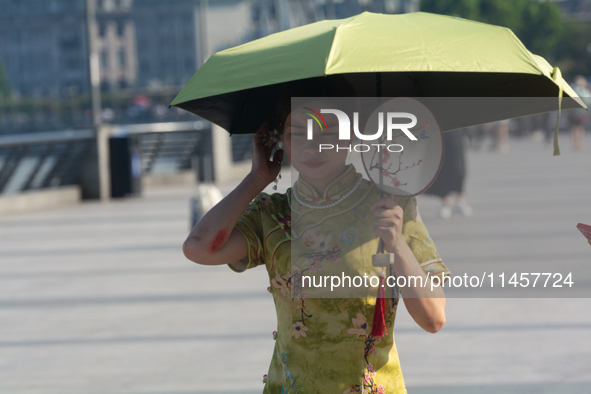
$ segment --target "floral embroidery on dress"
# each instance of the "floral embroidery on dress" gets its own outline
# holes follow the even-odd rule
[[[287,393],[290,388],[293,393],[299,393],[299,387],[293,385],[294,381],[291,372],[287,368],[288,355],[285,353],[281,353],[277,358],[277,364],[282,365],[283,371],[282,369],[281,386],[281,393]]]
[[[332,233],[327,236],[323,234],[314,234],[306,238],[308,239],[304,241],[304,244],[309,247],[316,251],[322,252],[327,250],[329,244],[332,237]]]
[[[432,254],[432,255],[428,257],[427,261],[429,261],[437,259],[441,259],[441,257],[436,253],[437,254]]]
[[[292,334],[297,340],[300,336],[307,337],[306,331],[308,331],[308,327],[306,326],[305,321],[312,317],[312,314],[308,314],[306,311],[306,307],[307,293],[303,292],[301,281],[301,275],[302,271],[296,265],[292,265],[292,270],[293,274],[289,281],[293,281],[293,287],[292,300],[299,301],[299,305],[294,308],[300,311],[300,320],[295,321],[293,325]]]
[[[292,299],[301,299],[305,300],[307,297],[307,293],[303,292],[301,281],[302,272],[298,266],[292,263],[292,276],[289,280],[293,283],[292,290]]]
[[[392,329],[393,328],[395,315],[396,314],[398,299],[391,298],[387,298],[387,315],[385,320],[387,325],[388,323]],[[375,350],[374,348],[374,352],[375,354]]]
[[[278,270],[276,268],[276,275],[272,282],[273,287],[280,289],[281,291],[282,296],[286,297],[290,292],[291,283],[290,279],[286,278],[279,274]]]
[[[300,310],[300,320],[295,321],[293,325],[292,334],[296,339],[301,337],[307,337],[306,331],[308,330],[305,321],[312,317],[312,314],[306,312],[306,304],[307,294],[303,292],[303,288],[301,282],[303,273],[307,271],[320,271],[324,267],[319,263],[326,259],[333,263],[338,263],[341,250],[338,245],[330,247],[330,243],[332,235],[317,234],[318,227],[310,229],[304,233],[303,244],[314,251],[313,253],[305,253],[299,256],[305,260],[309,265],[307,268],[301,269],[292,263],[292,275],[287,282],[293,284],[292,293],[292,300],[300,300],[300,304],[295,308]]]
[[[286,238],[291,239],[291,217],[289,216],[284,216],[280,213],[277,213],[277,215],[271,213],[271,217],[277,222],[284,232],[286,237]]]
[[[368,360],[368,354],[376,354],[375,343],[381,341],[381,338],[372,336],[367,334],[367,318],[359,312],[356,317],[352,318],[353,328],[348,329],[346,333],[365,338],[364,357],[366,365],[366,370],[364,374],[363,386],[357,385],[352,385],[342,393],[344,394],[355,393],[362,393],[381,394],[385,393],[385,386],[376,384],[373,379],[376,375],[374,367]]]
[[[365,236],[372,233],[372,227],[368,225],[365,234],[360,234],[358,230],[355,227],[356,225],[365,221],[370,217],[369,212],[365,212],[364,217],[359,220],[354,220],[349,223],[349,228],[343,231],[339,234],[339,238],[342,242],[349,243],[354,240],[355,236],[352,232],[354,232],[361,236]],[[369,204],[362,204],[362,205],[355,207],[352,211],[359,214],[359,208],[365,206],[369,207]]]
[[[272,284],[274,288],[280,289],[283,297],[287,297],[291,293],[292,283],[295,283],[293,294],[291,294],[292,300],[300,302],[301,303],[294,308],[300,310],[301,318],[293,323],[292,334],[296,339],[301,337],[307,337],[306,331],[308,331],[308,327],[305,325],[305,321],[312,317],[312,314],[309,314],[305,311],[306,307],[305,303],[308,295],[302,291],[301,282],[301,271],[297,266],[293,265],[292,267],[293,275],[289,277],[281,275],[276,268],[276,276],[272,279]]]
[[[359,385],[351,385],[351,386],[342,393],[344,394],[354,394],[361,393]]]
[[[306,331],[308,331],[308,327],[305,326],[302,321],[297,321],[293,326],[292,332],[292,336],[295,336],[296,339],[300,337],[301,336],[303,337],[307,337]]]
[[[430,276],[434,276],[440,274],[442,271],[440,269],[433,267],[428,267],[427,270],[429,272],[427,272]]]
[[[327,235],[321,234],[317,234],[318,226],[307,230],[304,234],[303,240],[303,244],[313,250],[313,253],[306,253],[299,256],[306,259],[309,267],[301,271],[304,272],[309,269],[311,271],[320,271],[324,267],[319,263],[326,259],[333,263],[338,263],[340,260],[341,247],[337,245],[330,247],[330,242],[332,238],[332,234]]]
[[[367,393],[376,394],[384,394],[386,393],[386,389],[384,385],[378,385],[370,391],[366,390],[369,388],[365,387],[364,387],[362,392],[362,387],[359,385],[351,385],[348,389],[343,392],[343,394],[363,394]]]
[[[261,193],[257,195],[256,199],[260,204],[264,205],[268,205],[272,204],[272,202],[271,198],[268,194],[264,193]]]
[[[373,394],[385,394],[385,385],[379,385],[375,384],[373,378],[377,375],[372,365],[368,363],[367,367],[367,371],[364,375],[364,380],[363,384],[364,386],[365,392]]]
[[[356,318],[353,318],[352,320],[354,328],[350,328],[347,332],[349,334],[358,335],[356,336],[361,337],[366,335],[367,321],[366,317],[362,314],[358,313]]]
[[[260,211],[262,210],[261,206],[266,206],[272,204],[272,202],[271,198],[268,194],[264,193],[259,193],[261,194],[257,195],[244,211],[247,214],[249,214],[255,211],[261,212]]]
[[[253,202],[249,204],[249,206],[245,209],[244,213],[246,214],[250,214],[255,211],[261,211],[261,209],[259,205],[254,200]]]

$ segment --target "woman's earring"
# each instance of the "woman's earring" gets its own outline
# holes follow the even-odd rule
[[[272,188],[273,190],[277,190],[278,181],[282,178],[281,173],[281,167],[283,163],[283,157],[280,164],[280,169],[278,175],[274,180],[275,184]],[[278,147],[281,147],[282,143],[280,143],[282,142],[278,143]]]
[[[275,185],[272,188],[273,190],[277,190],[278,180],[281,179],[281,174],[279,173],[277,178],[275,178],[274,183],[275,181]]]
[[[279,131],[275,129],[273,133],[274,140],[276,144],[276,149],[281,149],[283,146],[283,134],[279,132]],[[282,178],[281,173],[281,167],[283,163],[283,157],[280,164],[280,169],[278,175],[274,180],[275,184],[272,188],[273,190],[277,190],[278,181]]]

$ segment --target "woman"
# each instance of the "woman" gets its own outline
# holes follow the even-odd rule
[[[376,289],[365,289],[366,297],[347,298],[343,291],[335,298],[311,296],[314,289],[301,281],[302,276],[318,273],[369,275],[379,275],[380,269],[373,267],[371,262],[381,236],[387,252],[395,253],[394,271],[400,277],[417,276],[427,281],[428,277],[449,274],[420,218],[414,198],[380,197],[380,191],[370,182],[362,179],[351,164],[346,164],[347,150],[318,151],[318,143],[339,143],[335,125],[330,123],[324,132],[315,124],[312,141],[306,138],[306,119],[303,109],[335,107],[325,99],[310,99],[291,113],[290,97],[314,97],[318,89],[317,83],[287,84],[279,99],[276,124],[283,137],[289,162],[300,173],[297,182],[285,194],[275,193],[271,195],[261,192],[279,173],[284,150],[278,150],[269,162],[273,148],[263,144],[263,137],[271,128],[267,122],[255,133],[252,171],[239,186],[204,216],[191,232],[183,246],[186,258],[201,264],[216,265],[228,264],[237,273],[264,264],[270,280],[269,291],[273,294],[278,320],[277,330],[273,334],[276,344],[268,372],[264,377],[264,393],[406,393],[393,336],[393,325],[397,303],[392,297],[386,300],[386,335],[382,337],[371,335]],[[422,288],[402,287],[401,292],[410,315],[426,331],[437,332],[445,322],[445,297],[440,286]],[[336,81],[321,96],[353,96],[346,85]]]

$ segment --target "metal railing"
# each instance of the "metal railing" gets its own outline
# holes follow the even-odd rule
[[[16,194],[24,191],[42,189],[79,183],[81,172],[96,153],[95,131],[90,129],[32,133],[0,136],[0,195]],[[212,144],[211,127],[208,122],[199,120],[187,122],[173,122],[112,126],[108,126],[111,137],[127,135],[138,139],[143,174],[165,174],[191,169],[195,160],[211,160]],[[211,165],[200,163],[200,179],[211,179],[213,175],[202,172],[211,170]]]
[[[78,173],[85,159],[92,148],[95,134],[94,130],[79,130],[3,136],[0,139],[0,194],[14,194],[24,191],[76,184]]]

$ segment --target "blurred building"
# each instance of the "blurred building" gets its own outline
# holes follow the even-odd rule
[[[104,122],[122,124],[188,120],[188,112],[167,109],[168,104],[211,54],[283,30],[326,19],[345,18],[366,11],[385,13],[413,12],[418,10],[420,0],[135,0],[0,0],[0,73],[0,84],[3,92],[10,91],[9,101],[0,106],[0,134],[86,128],[92,125],[90,97],[88,13],[87,4],[92,1],[96,3],[95,24],[97,31],[93,33],[99,58],[101,86],[103,93],[101,118]]]
[[[132,15],[133,0],[103,0],[98,3],[96,15],[98,31],[96,35],[100,61],[100,77],[103,90],[109,89],[124,88],[136,85],[137,77],[137,53],[136,30]]]
[[[131,15],[135,26],[135,32],[137,39],[137,50],[138,62],[136,86],[144,87],[175,86],[181,86],[188,81],[197,69],[199,53],[199,1],[191,0],[173,0],[167,1],[151,0],[135,1]]]
[[[0,0],[0,61],[3,65],[13,94],[23,96],[66,96],[75,95],[88,89],[88,56],[85,11],[85,2],[81,0],[64,1],[54,0],[38,1]]]
[[[561,8],[565,16],[567,16],[578,22],[591,22],[591,0],[554,0]]]
[[[364,11],[392,13],[417,11],[420,0],[168,0],[97,0],[97,19],[99,30],[97,37],[100,59],[102,88],[106,90],[131,87],[183,86],[211,53],[286,29],[329,18],[345,18]],[[70,97],[88,91],[88,37],[86,25],[86,0],[0,0],[0,61],[5,67],[12,93],[22,96]]]

